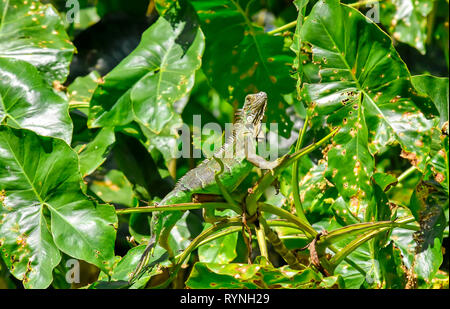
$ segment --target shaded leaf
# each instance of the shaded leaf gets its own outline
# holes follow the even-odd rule
[[[415,254],[413,268],[419,279],[425,280],[426,284],[430,284],[431,280],[438,270],[443,260],[442,246],[443,234],[444,230],[448,224],[443,210],[449,206],[448,194],[444,190],[440,184],[435,181],[425,178],[420,181],[415,190],[411,199],[410,208],[412,213],[420,225],[420,230],[413,235],[417,245],[415,250]]]
[[[394,246],[393,242],[391,242],[385,247],[380,249],[380,250],[377,254],[377,256],[381,270],[382,275],[385,283],[385,288],[392,289],[401,289],[405,288],[407,282],[406,277],[405,269],[403,266],[401,253],[399,249]]]
[[[20,60],[8,59],[0,57],[0,123],[6,124],[18,128],[23,128],[31,130],[40,135],[55,137],[60,138],[70,143],[72,136],[72,123],[68,111],[68,103],[54,92],[44,81],[36,69],[30,64]]]
[[[225,265],[210,263],[203,263],[199,262],[195,264],[190,276],[185,285],[190,288],[230,288],[234,289],[239,288],[246,288],[255,289],[268,288],[272,289],[281,288],[295,288],[297,289],[317,287],[321,282],[321,275],[310,269],[306,269],[302,271],[294,270],[286,267],[276,268],[271,266],[252,264],[253,265],[232,263]]]
[[[97,86],[98,82],[102,82],[100,76],[95,70],[86,76],[78,77],[68,86],[67,90],[69,101],[70,106],[75,106],[86,114],[88,114],[88,108],[82,108],[78,107],[88,105],[93,95],[94,91]]]
[[[149,139],[150,144],[157,148],[159,145],[157,139],[161,133],[175,141],[176,133],[172,131],[172,124],[181,125],[181,117],[173,110],[173,104],[184,96],[188,94],[193,85],[195,72],[200,66],[204,43],[202,32],[192,24],[182,20],[173,24],[161,16],[149,29],[144,32],[141,42],[137,48],[109,73],[104,77],[104,83],[97,87],[91,101],[88,125],[91,127],[120,126],[128,124],[133,121],[137,122]],[[162,152],[166,160],[172,157],[174,148]],[[179,40],[188,40],[183,42],[184,46],[179,44]]]
[[[211,263],[226,264],[234,260],[237,256],[236,247],[238,236],[238,231],[218,238],[207,243],[199,247],[198,252],[200,262]],[[211,225],[205,225],[205,228],[207,228]]]
[[[190,2],[197,12],[206,38],[206,47],[203,64],[203,70],[213,86],[223,98],[230,100],[236,108],[242,104],[247,94],[263,91],[268,93],[268,105],[266,115],[269,122],[278,122],[280,135],[289,137],[292,124],[289,118],[278,110],[284,110],[287,106],[282,94],[291,93],[295,88],[295,81],[289,76],[294,56],[292,52],[284,48],[284,41],[282,37],[265,34],[264,29],[251,23],[249,14],[252,6],[251,1],[245,0],[236,1],[232,0],[206,1],[192,0]]]
[[[115,141],[114,129],[109,127],[100,129],[92,141],[79,147],[77,151],[79,155],[80,165],[80,170],[82,177],[90,174],[96,170],[106,159],[112,146]]]
[[[389,0],[382,3],[380,13],[381,23],[387,27],[392,37],[399,41],[406,43],[416,48],[424,55],[426,51],[427,31],[427,17],[433,8],[433,0],[422,0],[418,1],[412,0]]]
[[[93,180],[90,188],[99,198],[105,202],[109,203],[113,203],[120,204],[125,206],[132,207],[138,204],[138,202],[133,191],[132,186],[121,171],[117,170],[110,170],[105,176],[103,180]]]
[[[142,143],[135,138],[119,132],[116,132],[116,142],[113,149],[114,160],[120,169],[131,183],[136,191],[146,199],[151,199],[157,196],[163,196],[169,192],[171,187],[170,183],[163,180],[159,174],[157,165]]]
[[[386,192],[387,191],[392,187],[390,186],[395,186],[398,182],[397,178],[394,176],[390,174],[384,173],[374,173],[372,176],[377,185],[380,186],[381,189]]]
[[[57,11],[49,4],[45,5],[36,0],[21,1],[19,0],[0,1],[0,38],[0,57],[19,59],[34,65],[43,75],[47,83],[51,84],[55,81],[64,82],[67,76],[69,71],[69,66],[75,49],[70,41]]]

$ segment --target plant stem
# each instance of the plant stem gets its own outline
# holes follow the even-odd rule
[[[202,241],[199,245],[200,246],[218,238],[225,236],[232,233],[241,231],[241,227],[232,227],[230,228],[215,234]],[[269,220],[265,222],[271,227],[286,227],[296,229],[300,231],[304,234],[302,230],[296,225],[290,222],[277,220]],[[296,236],[296,238],[301,238],[297,236]]]
[[[292,180],[291,182],[293,198],[297,216],[301,217],[302,220],[309,223],[304,213],[300,196],[298,176],[298,161],[295,161],[292,166]],[[306,117],[301,131],[295,148],[295,152],[299,151],[303,143],[305,133],[308,125],[309,119],[309,113],[306,113]]]
[[[406,216],[408,217],[401,218],[394,221],[389,221],[367,222],[359,223],[346,226],[332,231],[327,234],[322,236],[319,242],[320,245],[326,245],[331,244],[352,236],[358,236],[364,233],[370,232],[370,231],[386,227],[391,228],[395,227],[416,230],[418,227],[406,224],[416,220],[411,216]]]
[[[74,101],[70,101],[72,102],[69,102],[69,109],[88,108],[89,108],[89,102]]]
[[[360,235],[355,239],[353,240],[331,258],[330,263],[335,268],[340,263],[352,252],[361,245],[375,236],[380,233],[393,228],[401,228],[413,230],[418,230],[419,228],[415,226],[410,225],[406,224],[410,222],[415,218],[408,216],[397,220],[396,222],[377,222],[373,223],[373,230],[370,230],[362,235]]]
[[[399,183],[401,182],[410,175],[417,169],[416,166],[412,165],[414,166],[412,166],[405,171],[397,178]]]
[[[257,184],[253,187],[251,191],[252,193],[248,194],[245,200],[247,212],[248,212],[249,216],[253,216],[257,210],[257,202],[267,188],[271,186],[271,185],[278,175],[282,170],[296,161],[301,158],[301,157],[310,153],[319,147],[326,142],[331,138],[338,132],[340,128],[338,128],[333,130],[333,131],[316,143],[312,144],[293,154],[289,156],[285,159],[275,168],[273,170],[266,173],[258,180]],[[307,222],[303,224],[309,225]]]
[[[181,211],[206,208],[217,208],[230,209],[234,211],[238,214],[242,213],[241,207],[236,207],[227,203],[213,202],[208,202],[204,203],[184,203],[168,205],[154,206],[137,207],[133,208],[117,209],[116,214],[120,215],[124,214],[137,213],[146,213],[156,211],[174,211],[181,210]]]
[[[261,255],[267,259],[268,261],[269,259],[269,258],[266,240],[265,230],[262,224],[260,224],[257,226],[255,225],[256,234],[258,243],[260,250]]]
[[[312,227],[312,226],[305,222],[300,218],[286,211],[281,208],[265,203],[258,203],[258,207],[259,207],[261,211],[267,212],[276,215],[289,221],[297,225],[305,234],[309,239],[313,239],[318,233]]]
[[[280,27],[273,30],[267,32],[267,34],[272,35],[283,31],[286,30],[293,28],[297,25],[297,20],[293,21]]]
[[[201,242],[210,236],[210,235],[215,233],[215,232],[228,227],[235,226],[240,226],[243,222],[238,218],[233,218],[226,221],[220,222],[218,224],[214,225],[200,233],[189,245],[181,254],[176,257],[177,263],[174,267],[168,279],[162,283],[152,288],[166,288],[175,278],[178,272],[181,268],[183,263],[193,250],[195,250]]]

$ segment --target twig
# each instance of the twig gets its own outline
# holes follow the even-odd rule
[[[280,27],[273,30],[267,32],[267,34],[272,35],[283,31],[286,30],[290,29],[296,26],[297,22],[296,19],[295,21],[293,21]]]

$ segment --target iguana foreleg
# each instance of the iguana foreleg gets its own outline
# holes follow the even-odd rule
[[[260,156],[256,154],[256,139],[251,137],[245,137],[245,156],[248,161],[257,167],[261,169],[269,170],[273,170],[275,168],[282,162],[282,158],[279,158],[273,161],[269,161]]]

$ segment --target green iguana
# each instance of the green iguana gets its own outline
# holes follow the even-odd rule
[[[256,143],[261,130],[261,124],[267,104],[267,95],[264,91],[259,93],[247,95],[243,107],[236,115],[232,133],[221,148],[213,155],[223,163],[224,170],[219,179],[226,188],[228,192],[232,192],[249,174],[254,166],[267,170],[272,170],[279,164],[281,160],[268,161],[256,154]],[[215,180],[215,173],[220,170],[220,164],[212,158],[205,160],[195,168],[186,173],[177,183],[174,189],[164,197],[158,205],[167,205],[191,202],[193,194],[222,194]],[[159,241],[160,246],[167,250],[170,257],[174,256],[168,242],[170,232],[183,213],[182,211],[168,211],[164,212],[154,212],[151,223],[152,237],[137,268],[142,267],[152,246]]]

